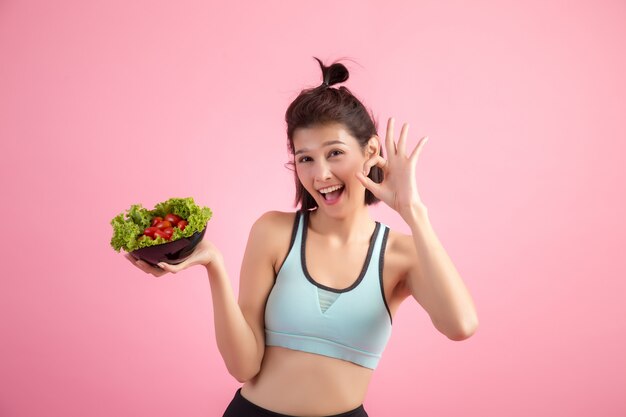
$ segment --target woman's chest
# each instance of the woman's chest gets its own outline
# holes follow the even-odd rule
[[[298,261],[302,266],[304,272],[310,280],[322,287],[342,291],[348,291],[361,284],[364,279],[374,280],[377,286],[382,287],[386,302],[393,318],[399,306],[406,297],[403,281],[408,265],[405,257],[398,248],[397,239],[402,237],[391,230],[383,244],[375,245],[370,242],[342,246],[329,244],[328,241],[309,233],[306,244],[302,246]],[[276,264],[280,265],[284,262],[285,254]]]
[[[325,286],[341,290],[351,287],[368,269],[376,269],[380,260],[379,254],[371,253],[370,245],[366,243],[358,245],[341,246],[328,244],[311,236],[307,245],[303,249],[302,263],[305,270],[314,281]]]

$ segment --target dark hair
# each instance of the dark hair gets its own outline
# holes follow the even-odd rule
[[[322,71],[323,82],[320,86],[302,90],[295,100],[290,104],[285,114],[285,120],[287,124],[288,150],[293,156],[294,152],[293,133],[299,128],[307,128],[332,123],[341,123],[357,141],[363,150],[371,137],[377,134],[377,126],[373,116],[348,88],[342,86],[338,88],[331,88],[332,85],[346,81],[349,76],[348,70],[343,64],[336,62],[327,68],[318,58],[314,57],[318,62]],[[317,207],[317,203],[300,182],[297,173],[294,168],[294,176],[296,188],[295,206],[301,203],[301,210],[308,210]],[[368,177],[376,183],[383,182],[383,170],[375,165],[370,171]],[[366,189],[364,203],[368,205],[375,204],[381,201]],[[382,156],[382,146],[378,154]],[[288,165],[295,165],[292,160]]]

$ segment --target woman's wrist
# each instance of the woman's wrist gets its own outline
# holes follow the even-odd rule
[[[428,210],[426,206],[422,203],[417,203],[411,205],[405,210],[400,213],[402,217],[408,225],[412,226],[412,225],[421,221],[428,218]]]
[[[216,256],[210,261],[210,262],[204,265],[207,270],[208,273],[211,274],[221,271],[225,269],[223,256],[221,254]]]

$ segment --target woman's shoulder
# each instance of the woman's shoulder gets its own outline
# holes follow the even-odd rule
[[[391,227],[387,226],[389,230],[388,234],[386,252],[405,258],[407,257],[409,258],[413,257],[416,253],[415,246],[412,236],[393,229]]]
[[[255,227],[272,232],[279,231],[286,228],[291,229],[295,221],[295,218],[300,212],[287,212],[272,210],[264,213],[256,220],[253,227]]]
[[[296,216],[300,212],[287,212],[283,211],[271,210],[264,213],[253,223],[262,227],[284,227],[285,225],[292,226],[294,222]]]
[[[300,212],[284,212],[275,210],[263,213],[256,221],[252,228],[251,233],[260,234],[260,238],[265,242],[266,249],[270,255],[274,270],[276,274],[283,262],[292,240],[296,217]]]

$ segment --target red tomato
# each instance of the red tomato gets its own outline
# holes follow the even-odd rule
[[[186,220],[180,220],[177,225],[177,226],[181,231],[185,229],[185,228],[188,223]]]
[[[158,223],[154,226],[157,227],[159,229],[163,229],[168,227],[172,227],[172,226],[171,222],[167,221],[162,221]]]
[[[173,234],[173,227],[168,227],[161,230],[168,235],[168,240]]]
[[[154,238],[155,233],[158,229],[156,227],[149,227],[144,230],[144,235],[151,237],[153,240]]]
[[[168,239],[172,236],[170,235],[169,235],[165,232],[164,231],[159,229],[155,233],[155,237],[161,237],[165,239],[166,240],[170,240]]]
[[[164,218],[159,217],[155,217],[155,219],[154,217],[151,223],[151,226],[155,226],[158,223],[164,220],[162,219]]]
[[[181,217],[171,213],[170,213],[166,215],[164,220],[168,221],[172,223],[172,225],[177,225],[178,222],[182,220],[182,218]]]

